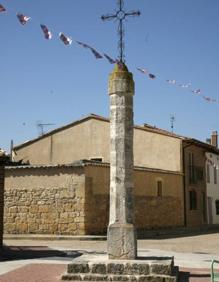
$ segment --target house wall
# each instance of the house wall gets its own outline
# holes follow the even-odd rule
[[[25,233],[58,234],[85,235],[83,234],[105,234],[108,225],[109,209],[109,165],[89,165],[79,168],[54,167],[50,168],[20,168],[6,169],[5,194],[5,233],[12,233],[21,234]],[[135,169],[134,174],[134,186],[136,226],[139,231],[148,230],[154,228],[163,228],[183,226],[183,197],[182,174],[170,173],[158,171],[148,171],[141,169]],[[163,181],[163,196],[157,197],[157,180]]]
[[[186,146],[184,150],[185,172],[185,188],[186,194],[185,192],[186,197],[185,202],[186,200],[186,226],[193,227],[200,226],[207,223],[207,214],[206,209],[207,205],[206,184],[205,163],[206,159],[205,158],[205,150],[198,146],[189,144],[183,144]],[[190,178],[190,166],[189,155],[193,153],[193,160],[195,175],[195,183],[191,183]],[[196,208],[191,210],[190,200],[190,191],[194,191],[196,194]],[[203,177],[201,178],[196,176],[201,173],[197,171],[202,172]]]
[[[18,168],[6,169],[5,188],[5,214],[4,218],[5,226],[5,233],[22,234],[64,234],[81,235],[85,234],[84,224],[85,194],[85,177],[83,172],[83,168],[56,168]]]
[[[1,156],[0,158],[0,248],[2,247],[3,241],[3,217],[4,201],[4,169],[3,162],[1,162]]]
[[[211,153],[206,153],[207,162],[205,162],[209,165],[210,173],[210,182],[207,181],[207,195],[208,199],[207,203],[208,219],[208,223],[211,224],[219,224],[219,214],[216,214],[216,200],[219,200],[219,156],[215,154]],[[216,183],[214,183],[214,169],[216,169]]]
[[[31,165],[40,164],[68,164],[80,159],[102,158],[103,162],[110,163],[110,136],[109,121],[107,121],[91,118],[76,125],[40,139],[36,142],[17,149],[15,157],[16,161],[22,160],[29,161]],[[139,166],[174,171],[182,171],[181,162],[181,139],[148,131],[141,127],[134,127],[134,162],[135,166]]]
[[[135,210],[135,217],[136,227],[139,232],[156,228],[163,228],[183,226],[184,222],[183,205],[183,176],[180,174],[169,173],[158,171],[149,171],[141,169],[134,169],[134,188]],[[109,219],[109,188],[110,182],[109,171],[109,167],[87,166],[85,170],[88,185],[86,188],[86,198],[89,199],[90,204],[88,207],[85,227],[88,234],[97,234],[100,230],[103,234],[106,230]],[[163,193],[162,197],[157,197],[157,181],[159,180],[163,182]]]

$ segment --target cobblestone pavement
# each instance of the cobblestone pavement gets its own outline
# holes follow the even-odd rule
[[[4,243],[6,247],[4,252],[0,255],[0,282],[56,282],[60,281],[61,274],[66,271],[66,265],[76,257],[86,252],[90,253],[99,253],[106,252],[106,241],[84,241],[60,240],[56,241],[34,240],[5,240]],[[203,282],[210,281],[210,265],[213,258],[219,260],[219,234],[209,234],[196,236],[149,240],[138,240],[138,254],[142,256],[174,256],[175,264],[180,267],[180,282]]]

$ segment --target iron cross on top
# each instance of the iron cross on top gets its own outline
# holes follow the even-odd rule
[[[118,47],[119,51],[119,59],[122,64],[125,60],[124,57],[124,50],[125,46],[124,39],[125,32],[124,31],[123,21],[126,20],[126,17],[131,16],[140,16],[140,11],[133,11],[127,12],[123,9],[124,7],[124,0],[118,0],[118,2],[119,10],[114,14],[103,15],[101,18],[103,21],[107,20],[111,20],[115,19],[115,20],[119,21],[118,31],[119,39]]]

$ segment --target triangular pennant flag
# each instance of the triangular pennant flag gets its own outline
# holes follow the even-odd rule
[[[66,45],[71,45],[72,41],[73,40],[69,37],[68,37],[62,33],[59,33],[60,40]]]
[[[99,53],[94,49],[95,48],[90,47],[91,52],[93,53],[96,59],[101,59],[104,57]]]
[[[114,64],[117,63],[117,60],[112,59],[111,57],[104,53],[105,58],[109,61],[110,64]]]
[[[42,23],[40,26],[44,34],[44,37],[47,39],[51,39],[52,38],[52,34],[50,30],[48,29],[46,25],[42,25]]]
[[[176,84],[176,80],[165,80],[169,83],[172,84]]]
[[[193,92],[191,93],[197,94],[199,94],[197,95],[201,94],[201,89],[196,89],[191,91]]]
[[[6,8],[1,4],[0,5],[0,12],[6,12]]]
[[[153,74],[149,73],[148,75],[150,79],[155,79],[157,77]]]
[[[21,24],[24,25],[30,20],[30,17],[24,15],[20,13],[18,13],[17,16],[18,19]]]
[[[191,83],[186,83],[188,84],[179,84],[179,86],[183,88],[187,88],[191,86]]]
[[[148,70],[141,68],[137,68],[137,70],[138,70],[144,74],[148,74],[150,72]]]
[[[84,48],[92,48],[90,46],[86,44],[79,41],[76,41],[78,44]]]

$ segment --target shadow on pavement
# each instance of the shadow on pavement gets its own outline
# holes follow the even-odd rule
[[[0,262],[3,261],[22,260],[31,259],[35,259],[57,257],[64,257],[75,258],[80,256],[84,253],[80,251],[71,251],[71,252],[55,250],[44,246],[4,246],[2,250],[0,250]]]
[[[211,275],[209,274],[203,273],[199,273],[185,272],[181,271],[180,270],[179,275],[178,281],[181,282],[187,282],[192,281],[196,282],[195,281],[199,282],[204,281],[202,282],[207,281],[206,278],[209,278],[208,282],[209,280],[210,282],[210,279]]]

